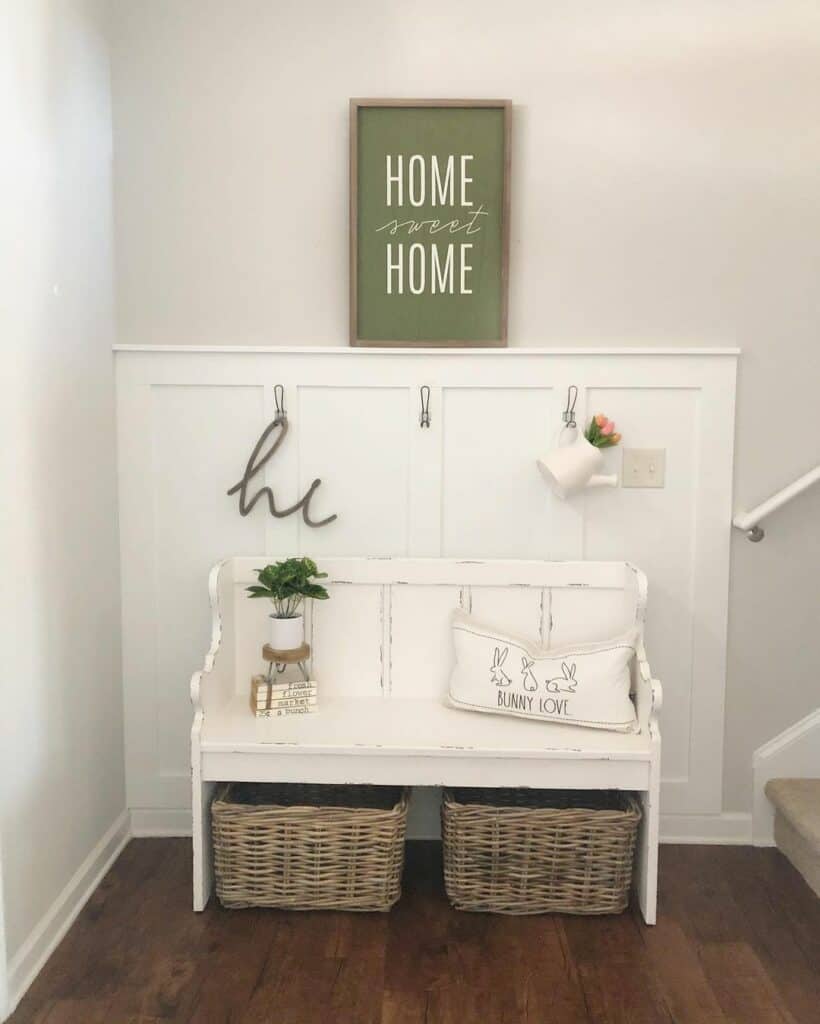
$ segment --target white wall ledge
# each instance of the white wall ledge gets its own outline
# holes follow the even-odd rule
[[[702,356],[739,356],[742,349],[735,347],[691,347],[685,348],[655,347],[547,347],[441,348],[414,348],[330,346],[257,346],[235,345],[140,345],[118,344],[113,346],[113,351],[126,353],[241,354],[275,354],[363,356],[378,355],[407,356],[480,356],[484,357],[555,356],[673,356],[681,357]]]

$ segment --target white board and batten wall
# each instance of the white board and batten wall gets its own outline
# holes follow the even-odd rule
[[[664,687],[662,832],[670,837],[707,829],[721,812],[727,617],[736,350],[519,350],[390,352],[355,349],[120,348],[116,355],[123,597],[123,641],[128,799],[137,833],[177,832],[190,828],[189,736],[191,719],[188,683],[209,645],[208,568],[230,555],[386,556],[630,560],[649,576],[646,651]],[[617,421],[627,447],[666,449],[666,486],[661,489],[600,489],[562,503],[551,495],[536,469],[535,458],[555,441],[569,384],[578,386],[577,421],[602,410]],[[262,500],[245,519],[226,491],[240,479],[254,443],[275,412],[274,386],[283,385],[290,429],[285,442],[254,483],[272,487],[279,507],[291,505],[320,477],[311,506],[312,519],[338,514],[335,522],[319,529],[306,528],[300,514],[273,520]],[[433,801],[415,817],[416,832],[429,834],[436,827]],[[430,428],[420,428],[420,389],[430,386]],[[606,451],[607,467],[618,473],[622,452]]]

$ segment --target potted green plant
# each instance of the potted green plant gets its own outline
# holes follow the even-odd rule
[[[266,598],[273,603],[271,645],[276,650],[295,650],[304,643],[304,619],[301,609],[305,599],[326,600],[329,596],[325,587],[313,580],[327,578],[327,573],[319,572],[315,562],[308,557],[285,559],[256,571],[258,583],[247,588],[250,598]]]

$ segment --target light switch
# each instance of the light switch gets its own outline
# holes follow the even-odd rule
[[[622,487],[627,488],[663,488],[665,484],[665,449],[634,449],[624,448],[623,453],[622,476]]]

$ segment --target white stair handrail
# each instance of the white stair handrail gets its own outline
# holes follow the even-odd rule
[[[734,527],[746,532],[749,540],[757,542],[764,538],[766,532],[758,525],[762,520],[806,490],[820,480],[820,464],[764,501],[750,511],[738,514],[733,520]]]

